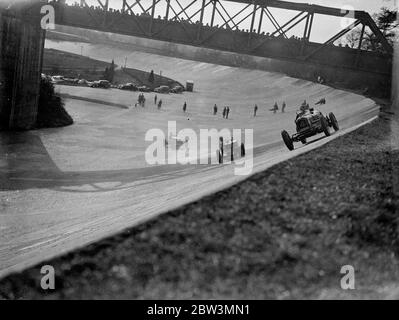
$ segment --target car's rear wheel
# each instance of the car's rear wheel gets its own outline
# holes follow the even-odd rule
[[[305,138],[301,140],[301,143],[305,145],[307,143],[307,139]]]
[[[323,116],[321,119],[321,124],[322,130],[325,134],[326,136],[330,136],[330,133],[329,126],[325,117]]]
[[[216,153],[217,160],[219,164],[223,164],[223,154],[221,150],[217,150]]]
[[[339,130],[339,127],[338,122],[334,114],[332,112],[329,114],[329,118],[331,122],[331,124],[334,130],[337,131]]]
[[[293,141],[287,131],[285,131],[285,130],[281,132],[281,135],[284,142],[287,147],[290,151],[294,150],[294,146]]]

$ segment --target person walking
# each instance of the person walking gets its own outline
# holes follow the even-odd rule
[[[276,101],[273,107],[270,111],[273,111],[274,114],[278,111],[279,107],[278,109],[278,105]]]
[[[155,95],[154,100],[154,104],[157,105],[157,99],[158,99],[157,95]]]
[[[213,110],[213,115],[216,115],[218,111],[217,105],[215,103]]]
[[[258,107],[255,103],[254,112],[254,117],[258,116],[257,115]]]
[[[162,106],[162,99],[160,99],[158,103],[158,110],[160,110]]]
[[[228,108],[224,107],[223,112],[223,118],[227,117],[226,116],[227,109]]]
[[[142,94],[142,105],[143,109],[145,106],[145,102],[146,100],[144,94]]]
[[[145,101],[144,95],[145,94],[141,93],[139,95],[138,101],[140,106],[143,107],[144,107]]]
[[[227,107],[226,112],[226,119],[230,118],[229,117],[230,109],[231,108]]]
[[[183,112],[186,112],[187,108],[187,104],[185,101],[183,107]]]
[[[282,113],[285,113],[286,104],[285,100],[282,105]]]

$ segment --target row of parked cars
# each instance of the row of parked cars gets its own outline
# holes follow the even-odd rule
[[[152,90],[149,87],[145,86],[138,86],[132,83],[125,83],[127,84],[118,85],[117,88],[121,90],[134,91],[146,92],[150,92]]]
[[[170,93],[181,93],[185,90],[184,89],[183,87],[178,85],[172,88],[168,87],[170,86],[163,85],[154,89],[154,92],[159,93],[167,94]],[[118,88],[122,90],[136,91],[145,92],[150,92],[151,90],[149,87],[145,86],[136,86],[135,84],[131,83],[127,83],[125,84],[119,85]]]
[[[123,84],[116,86],[112,85],[109,81],[105,80],[92,81],[88,81],[84,79],[71,78],[67,78],[63,76],[49,76],[42,74],[42,77],[48,78],[53,84],[64,85],[75,85],[86,86],[94,88],[102,88],[106,89],[111,88],[117,88],[121,90],[148,92],[152,91],[150,87],[144,86],[138,86],[132,83]],[[168,86],[164,85],[154,89],[154,92],[166,94],[171,93],[182,93],[185,89],[181,86],[177,85],[172,88]]]
[[[41,75],[50,79],[50,80],[53,84],[57,84],[62,85],[60,84],[69,85],[78,85],[91,87],[96,88],[111,88],[111,84],[109,81],[105,80],[92,81],[88,81],[84,79],[73,78],[69,78],[62,76],[56,75],[58,76],[49,76]]]
[[[177,85],[172,88],[171,88],[168,86],[161,86],[157,88],[154,89],[154,92],[161,93],[166,93],[164,94],[170,93],[174,93],[178,94],[183,92],[184,90],[185,89],[181,86]]]

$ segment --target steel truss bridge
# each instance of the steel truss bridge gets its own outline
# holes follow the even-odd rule
[[[57,22],[61,24],[72,25],[111,31],[118,31],[127,34],[149,38],[187,43],[193,45],[213,48],[218,46],[214,40],[219,39],[219,45],[224,49],[258,55],[262,55],[262,50],[271,39],[278,38],[289,40],[287,33],[295,27],[303,26],[300,50],[295,50],[295,58],[307,61],[327,48],[358,26],[362,26],[360,39],[356,49],[357,55],[353,62],[353,66],[358,66],[364,38],[364,33],[367,27],[371,30],[381,47],[381,51],[390,56],[393,51],[391,46],[368,13],[363,11],[353,11],[314,5],[275,0],[190,0],[186,1],[178,0],[123,0],[120,9],[110,9],[109,0],[96,0],[97,4],[96,8],[89,6],[86,0],[80,0],[80,6],[65,6],[65,0],[59,0],[58,3],[62,6]],[[313,26],[315,15],[324,15],[344,18],[349,17],[354,19],[353,23],[322,43],[317,45],[309,42]],[[295,16],[287,21],[278,21],[269,8],[276,8],[295,12]],[[73,16],[77,9],[87,10],[87,19],[79,22]],[[264,35],[264,27],[266,21],[272,25],[275,31],[268,35]],[[241,4],[242,8],[237,12],[233,12],[232,8],[225,5],[229,3]],[[240,32],[240,28],[243,24],[250,25],[248,32]],[[157,7],[162,8],[164,13],[162,17],[155,15],[159,11]],[[205,25],[204,20],[205,14],[210,15],[210,21]],[[218,15],[221,25],[215,26],[215,19]],[[175,38],[169,36],[171,32],[175,34]],[[294,46],[284,46],[290,50]],[[196,8],[194,14],[192,8]]]
[[[350,17],[356,20],[354,22],[323,43],[323,47],[328,45],[341,38],[356,27],[361,24],[362,28],[358,49],[361,49],[364,38],[365,27],[369,27],[387,53],[392,53],[392,48],[369,14],[364,11],[354,11],[307,4],[276,0],[259,0],[255,1],[247,0],[196,0],[190,1],[188,5],[182,6],[182,0],[152,0],[149,6],[144,7],[143,0],[123,0],[122,5],[121,12],[130,14],[134,17],[138,14],[145,14],[153,20],[156,19],[155,14],[157,5],[160,6],[164,1],[165,12],[164,19],[171,21],[187,21],[193,24],[197,21],[199,25],[197,30],[196,37],[192,39],[194,43],[204,44],[208,38],[201,38],[201,33],[203,26],[204,14],[207,7],[211,7],[212,14],[210,23],[210,27],[214,27],[215,17],[217,13],[224,22],[219,28],[221,29],[225,27],[238,30],[240,25],[246,21],[251,19],[251,26],[249,30],[249,40],[254,32],[261,35],[264,19],[267,19],[273,26],[276,30],[269,36],[282,36],[287,39],[287,32],[305,20],[302,40],[309,40],[313,26],[314,16],[318,14],[339,17]],[[299,12],[296,16],[280,24],[270,10],[270,8],[275,8]],[[101,21],[95,20],[101,26],[106,26],[113,23],[109,16],[109,0],[105,0],[104,4],[101,0],[96,0],[99,6],[105,12]],[[144,35],[151,37],[156,35],[151,28],[154,23],[150,23],[150,27],[146,29],[137,18],[134,18]],[[236,13],[228,12],[232,10],[224,5],[229,2],[234,2],[246,5]],[[201,7],[193,14],[189,15],[186,10],[198,3],[201,3]],[[90,7],[85,0],[80,0],[80,7]],[[249,13],[243,18],[236,18],[244,12],[249,10]],[[255,27],[255,21],[258,15],[258,25]],[[252,51],[257,48],[249,46]],[[183,31],[187,31],[182,25]],[[220,32],[220,30],[216,30],[215,33]],[[176,7],[174,7],[172,2],[174,2]]]

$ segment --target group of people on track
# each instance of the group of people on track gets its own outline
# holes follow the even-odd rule
[[[140,93],[138,98],[138,102],[135,105],[136,108],[138,105],[142,107],[145,107],[145,101],[146,101],[145,97],[143,93]]]
[[[145,103],[146,99],[143,93],[140,93],[138,97],[138,103],[135,104],[135,106],[139,105],[145,108]],[[222,115],[224,119],[229,119],[230,114],[231,110],[229,106],[225,106],[223,109]],[[300,107],[300,113],[306,113],[310,108],[309,104],[305,100]],[[162,106],[162,99],[158,99],[158,97],[155,93],[154,99],[154,103],[157,107],[159,111]],[[279,106],[276,101],[271,110],[275,114],[280,110]],[[256,103],[253,109],[253,117],[256,117],[259,109]],[[326,99],[322,97],[315,105],[321,105],[326,104]],[[283,101],[281,107],[281,112],[284,113],[287,106],[285,101]],[[218,113],[218,106],[215,104],[213,108],[213,114],[215,117]],[[182,109],[185,114],[188,108],[186,100],[185,101]]]
[[[278,112],[279,111],[279,107],[277,102],[276,101],[272,109],[270,109],[271,112],[272,110],[274,114]],[[259,109],[257,104],[255,104],[254,109],[253,116],[256,117],[257,115],[258,109]],[[282,104],[281,111],[283,113],[285,113],[286,106],[286,102],[284,100]]]

